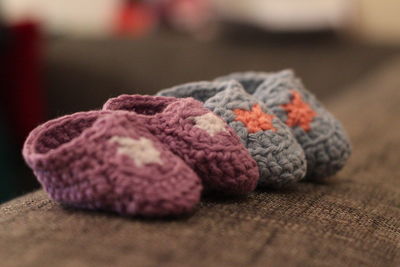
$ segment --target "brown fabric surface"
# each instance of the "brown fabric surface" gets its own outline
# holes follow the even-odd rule
[[[400,48],[354,43],[334,38],[310,39],[302,40],[292,36],[285,40],[278,38],[248,38],[243,36],[245,40],[217,40],[210,42],[198,42],[193,39],[166,33],[139,40],[121,39],[57,39],[49,41],[44,59],[45,84],[48,92],[50,118],[69,113],[101,107],[106,98],[125,93],[155,94],[158,90],[191,81],[207,80],[236,71],[254,70],[259,71],[275,71],[291,67],[300,75],[310,89],[320,97],[328,97],[334,92],[350,84],[356,79],[368,74],[378,65],[384,64],[386,60],[399,53]]]
[[[0,206],[0,266],[250,266],[400,266],[400,166],[398,161],[400,148],[400,78],[398,74],[400,62],[399,58],[329,101],[327,106],[345,123],[354,145],[354,153],[346,169],[328,182],[319,184],[303,183],[283,191],[257,191],[245,198],[237,199],[205,199],[193,216],[176,220],[152,220],[130,219],[102,213],[77,211],[63,208],[48,199],[42,191],[30,194]]]

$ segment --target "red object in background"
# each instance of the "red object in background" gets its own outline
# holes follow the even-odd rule
[[[6,29],[9,38],[7,47],[4,53],[4,60],[0,62],[2,70],[2,75],[1,82],[3,87],[0,98],[1,104],[5,109],[7,121],[21,144],[29,132],[36,126],[45,119],[45,107],[44,92],[42,87],[41,72],[42,67],[41,62],[42,40],[38,24],[28,21],[16,24]]]
[[[124,1],[120,9],[117,14],[115,25],[115,30],[116,34],[121,35],[137,36],[139,37],[144,35],[151,31],[154,27],[156,23],[156,17],[154,12],[152,8],[146,4],[134,1]]]
[[[169,23],[173,26],[189,32],[195,32],[207,26],[208,22],[212,19],[213,15],[213,10],[209,0],[170,0],[164,2],[165,15]]]

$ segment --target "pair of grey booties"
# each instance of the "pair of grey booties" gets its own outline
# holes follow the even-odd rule
[[[252,72],[235,73],[217,78],[213,81],[205,81],[189,83],[162,90],[156,95],[182,98],[189,97],[204,102],[204,106],[225,120],[236,132],[258,165],[260,173],[259,186],[280,187],[300,180],[304,178],[316,180],[331,176],[343,167],[351,152],[350,142],[343,128],[338,120],[324,108],[312,94],[305,89],[301,82],[290,69],[274,73]]]

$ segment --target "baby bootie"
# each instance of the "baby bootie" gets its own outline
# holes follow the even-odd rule
[[[199,201],[202,188],[200,178],[179,158],[170,151],[153,135],[146,129],[142,122],[132,114],[127,112],[91,111],[77,113],[52,120],[39,126],[30,133],[24,145],[23,155],[27,163],[33,170],[39,181],[50,196],[56,201],[69,206],[95,210],[104,210],[116,212],[125,215],[159,216],[176,215],[192,211]]]
[[[345,164],[351,153],[351,148],[349,140],[340,122],[319,103],[317,99],[309,92],[304,87],[300,79],[296,77],[293,71],[289,70],[286,70],[274,73],[252,72],[235,73],[215,79],[220,81],[233,79],[238,81],[242,84],[246,91],[265,103],[269,110],[290,127],[293,133],[305,152],[307,163],[307,179],[321,179],[332,175],[339,171]]]
[[[104,110],[127,110],[141,118],[148,129],[164,144],[168,146],[170,150],[183,159],[202,179],[205,189],[212,191],[217,191],[229,194],[245,194],[255,189],[259,177],[257,165],[232,129],[219,117],[215,115],[205,108],[202,103],[191,98],[185,99],[136,95],[122,95],[118,97],[108,100],[103,107]]]
[[[266,186],[279,187],[299,180],[303,178],[306,172],[306,163],[304,153],[300,146],[291,133],[289,128],[285,125],[274,115],[269,112],[265,105],[252,96],[246,93],[238,82],[232,80],[225,82],[197,82],[181,85],[160,91],[158,95],[180,97],[192,97],[204,102],[204,106],[220,117],[232,127],[248,150],[250,154],[257,163],[260,175],[259,186]]]

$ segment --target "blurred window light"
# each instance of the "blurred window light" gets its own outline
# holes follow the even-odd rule
[[[350,0],[213,0],[217,12],[223,17],[229,20],[250,24],[274,31],[290,31],[317,30],[329,28],[338,28],[347,23],[349,17],[354,3]]]
[[[38,21],[41,24],[45,31],[53,34],[84,35],[103,35],[111,32],[116,11],[120,4],[119,0],[30,0],[0,0],[0,8],[4,20],[8,23],[17,23],[26,19]]]

